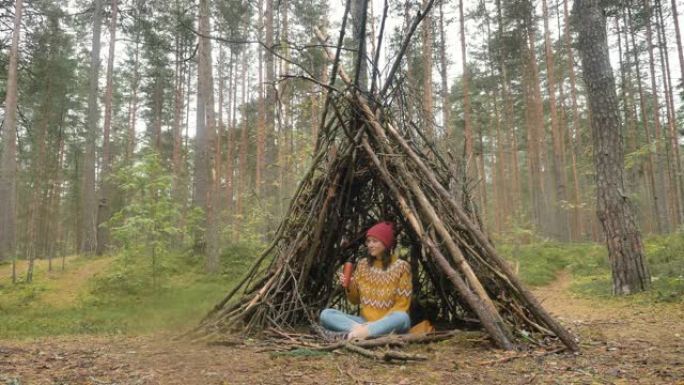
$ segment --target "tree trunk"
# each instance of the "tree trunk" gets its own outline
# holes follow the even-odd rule
[[[450,120],[450,107],[448,83],[448,67],[446,51],[446,37],[444,23],[443,1],[439,5],[440,16],[439,20],[440,24],[440,64],[441,86],[442,108],[442,123],[445,137],[448,139],[453,135]]]
[[[182,157],[182,132],[181,123],[183,119],[184,96],[183,91],[184,91],[185,65],[182,61],[182,54],[180,37],[176,36],[175,41],[175,56],[176,60],[174,82],[175,87],[174,94],[173,140],[172,159],[173,187],[173,195],[179,202],[183,201],[181,197],[186,194],[180,194],[184,189],[181,181],[183,168]]]
[[[249,145],[248,136],[249,127],[248,126],[248,119],[246,111],[247,101],[247,92],[248,84],[247,75],[248,71],[247,56],[247,52],[242,52],[242,77],[241,98],[243,111],[242,112],[242,126],[239,149],[238,163],[238,190],[236,202],[236,217],[234,227],[239,230],[234,232],[234,240],[239,241],[239,235],[244,216],[243,201],[247,191],[247,154]]]
[[[367,11],[367,4],[369,0],[351,0],[351,11],[353,31],[353,45],[352,49],[354,53],[353,57],[356,64],[354,68],[358,77],[356,84],[360,90],[365,91],[368,89],[368,79],[367,72],[368,62],[366,58],[366,27],[367,23],[366,19]]]
[[[581,201],[580,182],[577,167],[577,160],[578,154],[582,146],[580,126],[580,120],[577,99],[576,77],[574,65],[574,50],[571,42],[570,25],[568,7],[568,0],[563,0],[564,14],[564,46],[567,53],[567,64],[570,82],[570,88],[572,107],[572,129],[571,133],[573,148],[571,152],[572,162],[573,186],[573,198],[574,202],[573,209],[573,226],[575,239],[580,239],[584,233],[584,219],[580,205]]]
[[[664,160],[662,146],[662,130],[660,116],[660,104],[658,94],[658,88],[656,80],[652,25],[652,19],[651,4],[650,0],[644,0],[643,3],[646,10],[646,39],[649,56],[649,67],[651,84],[652,102],[652,107],[654,126],[655,160],[655,176],[657,179],[656,188],[660,197],[666,197],[668,189],[667,182],[665,178],[665,169],[667,165]],[[661,217],[662,230],[667,233],[670,227],[669,224],[670,213],[669,206],[667,199],[662,199],[660,206],[660,212],[656,213]]]
[[[682,45],[681,32],[679,28],[678,12],[677,7],[677,0],[671,0],[671,8],[672,16],[674,23],[675,34],[677,43],[677,48],[680,66],[680,78],[684,77],[684,52],[682,49]]]
[[[627,30],[626,18],[623,11],[622,17],[616,17],[615,24],[618,40],[618,53],[620,69],[621,85],[621,95],[623,107],[623,114],[625,118],[626,131],[624,135],[626,139],[626,145],[625,149],[628,154],[637,150],[639,145],[638,138],[637,115],[634,96],[634,90],[631,67],[631,62],[629,59],[629,42]],[[647,202],[651,199],[649,190],[640,185],[639,180],[644,172],[643,164],[639,163],[634,165],[628,172],[626,177],[626,181],[629,191],[637,192],[642,189]],[[643,210],[640,210],[642,216],[638,219],[650,219],[650,215],[644,215]],[[652,226],[645,226],[644,220],[642,227],[648,230],[652,231]],[[623,56],[622,42],[624,34],[625,49]],[[624,26],[620,29],[620,20],[623,21]]]
[[[269,51],[264,51],[265,77],[265,84],[261,85],[265,87],[264,134],[264,151],[263,178],[262,185],[264,192],[268,193],[270,197],[275,197],[275,168],[267,166],[276,164],[277,152],[275,146],[275,110],[276,106],[275,81],[275,56]],[[273,50],[274,44],[274,0],[265,0],[266,4],[265,15],[265,45]],[[265,230],[270,229],[271,223],[267,221]]]
[[[684,220],[684,194],[682,194],[681,175],[681,161],[679,155],[679,135],[676,126],[676,107],[674,103],[673,92],[669,54],[669,50],[665,28],[665,24],[662,11],[662,5],[660,0],[655,0],[658,21],[657,25],[658,37],[658,42],[662,72],[664,81],[666,102],[668,131],[666,135],[669,139],[668,164],[668,169],[670,172],[670,179],[671,193],[675,210],[674,221],[673,225],[676,229]]]
[[[633,20],[631,12],[631,8],[627,8],[628,12],[632,50],[635,62],[636,76],[639,98],[641,118],[644,130],[646,142],[650,147],[651,139],[651,135],[647,116],[646,99],[643,89],[641,78],[640,62],[635,37],[636,32],[633,27]],[[647,159],[647,164],[646,173],[650,187],[653,206],[652,216],[654,219],[657,233],[662,233],[664,229],[663,221],[667,218],[662,214],[663,211],[662,206],[664,203],[660,194],[659,189],[655,181],[655,165],[653,153],[649,148]]]
[[[422,54],[423,76],[422,98],[423,124],[426,137],[431,141],[435,139],[433,111],[433,92],[432,77],[433,57],[432,16],[428,13],[422,23]],[[423,7],[427,4],[429,0],[423,0]]]
[[[97,245],[97,215],[98,207],[95,188],[96,182],[96,141],[99,134],[98,124],[99,120],[98,101],[98,83],[100,64],[100,48],[102,9],[102,0],[94,0],[93,29],[89,84],[88,111],[86,119],[86,144],[83,162],[83,176],[81,188],[81,208],[82,212],[81,227],[81,239],[80,252],[88,254],[95,252]]]
[[[581,56],[583,73],[592,114],[591,121],[597,179],[597,213],[605,234],[613,278],[613,292],[617,295],[624,295],[646,290],[650,285],[650,277],[647,267],[640,235],[632,208],[624,191],[623,178],[624,158],[619,111],[614,78],[609,59],[609,51],[606,33],[606,18],[599,0],[575,0],[574,11],[577,17],[579,36],[579,48]]]
[[[109,52],[106,77],[105,108],[103,130],[102,171],[97,223],[97,246],[96,251],[97,255],[102,255],[107,247],[109,238],[108,227],[103,225],[111,215],[110,201],[112,188],[108,178],[111,167],[110,140],[110,135],[112,115],[113,81],[113,71],[115,52],[116,34],[118,10],[118,0],[111,0],[111,18],[109,30],[110,35]]]
[[[201,208],[206,216],[207,214],[211,184],[213,145],[212,147],[213,135],[212,128],[208,127],[207,108],[209,107],[206,101],[209,96],[205,94],[207,90],[206,82],[207,70],[211,71],[211,61],[207,54],[207,49],[210,43],[208,38],[199,37],[197,76],[198,81],[197,92],[197,104],[195,150],[193,189],[193,202],[195,206]],[[208,21],[208,14],[203,12],[208,12],[208,4],[205,4],[207,0],[200,0],[199,22],[200,34],[202,36],[209,33]]]
[[[521,192],[518,155],[517,136],[512,119],[503,119],[503,130],[506,143],[508,158],[505,162],[508,166],[504,173],[511,176],[510,180],[511,192],[510,207],[513,208],[507,212],[509,213],[521,206]],[[498,67],[502,81],[502,86],[501,90],[504,116],[509,117],[514,116],[513,102],[510,93],[511,86],[503,53],[503,49],[500,46],[498,56],[499,58]],[[501,0],[496,0],[497,16],[497,36],[499,40],[503,40],[503,20],[501,4]],[[504,217],[504,222],[510,218]]]
[[[278,150],[279,176],[278,202],[277,206],[279,211],[280,217],[284,215],[287,208],[287,203],[292,192],[292,183],[288,182],[292,180],[292,160],[294,156],[293,133],[293,128],[291,124],[291,101],[292,97],[291,84],[287,81],[280,82],[279,95],[281,116],[280,119]],[[283,60],[280,60],[281,70],[281,76],[285,76],[290,75],[289,61],[291,57],[288,40],[289,38],[289,0],[283,0],[280,5],[281,9],[280,13],[282,20],[282,28],[280,36]]]
[[[200,39],[198,53],[198,103],[205,114],[199,115],[198,120],[203,120],[203,134],[202,141],[198,141],[198,152],[202,153],[202,169],[197,170],[201,174],[201,182],[206,183],[202,188],[202,196],[198,197],[204,205],[200,207],[204,209],[206,223],[204,238],[207,258],[206,267],[207,272],[216,273],[219,267],[219,249],[217,201],[216,197],[218,190],[216,186],[218,177],[214,172],[217,160],[215,155],[217,139],[216,132],[216,118],[214,100],[211,48],[211,43],[208,37],[211,31],[210,22],[210,9],[209,0],[199,0],[199,23]]]
[[[46,160],[47,134],[49,125],[53,119],[51,112],[52,98],[52,81],[49,77],[45,83],[45,97],[43,100],[41,117],[35,129],[37,130],[34,145],[38,147],[33,149],[31,164],[31,172],[33,181],[30,196],[28,214],[28,221],[27,225],[25,255],[28,261],[28,268],[26,274],[26,282],[32,282],[33,275],[34,259],[37,257],[40,250],[40,242],[39,227],[41,213],[45,200]]]
[[[17,130],[16,123],[18,91],[17,83],[18,79],[18,49],[21,30],[21,22],[23,7],[23,0],[15,0],[15,7],[14,26],[9,59],[6,90],[4,127],[0,127],[2,131],[3,146],[0,167],[0,203],[0,229],[0,262],[15,256],[16,226],[16,205],[17,193],[16,188],[17,166],[16,151]]]
[[[235,119],[234,121],[235,111],[234,107],[235,101],[235,91],[237,84],[236,78],[237,70],[236,59],[231,50],[230,57],[229,73],[228,102],[228,110],[226,127],[227,133],[226,153],[225,174],[225,188],[222,201],[224,201],[226,206],[228,223],[232,223],[233,205],[233,183],[234,164],[233,159],[234,157],[233,150],[235,146],[234,141]]]
[[[135,149],[136,139],[135,129],[137,121],[138,95],[138,88],[140,79],[139,66],[140,32],[136,30],[135,41],[135,48],[133,70],[133,74],[131,82],[131,89],[132,95],[129,104],[128,129],[127,132],[125,157],[127,165],[131,163],[133,155]],[[139,14],[135,15],[139,17]]]
[[[465,23],[463,0],[459,0],[459,8],[460,38],[461,48],[462,70],[463,98],[464,120],[464,138],[465,142],[464,147],[464,154],[466,167],[471,170],[471,164],[473,160],[473,133],[471,113],[471,106],[469,86],[469,75],[467,67]]]
[[[537,229],[544,229],[547,222],[546,213],[546,199],[543,170],[545,165],[543,153],[545,149],[544,131],[544,119],[543,106],[541,98],[540,83],[537,59],[535,51],[535,35],[534,28],[530,21],[527,33],[527,40],[523,47],[523,53],[525,62],[524,67],[525,76],[523,80],[525,99],[525,118],[527,129],[528,175],[529,194],[531,198],[532,214],[532,220]]]
[[[50,254],[51,257],[56,257],[58,254],[65,255],[65,245],[63,233],[63,222],[61,212],[61,202],[63,178],[64,171],[65,147],[64,133],[62,128],[60,127],[58,139],[58,151],[55,177],[52,198],[53,196],[53,204],[50,205],[54,210],[52,214],[55,219],[53,224],[55,227],[53,239],[54,241],[51,245],[51,250],[54,250]]]
[[[547,88],[549,96],[549,107],[553,148],[553,174],[556,187],[555,213],[556,217],[554,222],[559,239],[565,241],[570,240],[570,225],[566,211],[563,205],[567,200],[566,186],[567,180],[567,176],[565,172],[565,159],[563,137],[559,121],[556,96],[556,86],[555,63],[549,25],[549,16],[547,0],[542,0],[542,4],[544,23],[544,33],[545,51],[547,74]]]
[[[264,55],[262,47],[258,47],[258,101],[256,144],[256,158],[255,177],[254,181],[255,185],[255,191],[258,198],[261,194],[266,160],[265,158],[266,136],[266,112],[263,73],[263,67]],[[258,34],[260,39],[263,33],[264,25],[263,4],[263,0],[258,0],[258,17],[260,21],[260,26]]]

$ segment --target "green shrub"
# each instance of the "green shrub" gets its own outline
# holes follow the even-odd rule
[[[552,242],[542,242],[526,245],[502,245],[498,247],[499,251],[515,266],[519,267],[519,275],[526,284],[534,286],[544,285],[553,281],[560,270],[567,269],[574,273],[583,274],[589,272],[604,271],[608,268],[604,249],[595,244],[564,244]]]
[[[140,285],[136,279],[146,275],[152,286],[159,286],[160,282],[174,265],[169,259],[170,250],[181,248],[184,240],[195,231],[201,213],[196,210],[184,210],[181,204],[175,201],[172,195],[172,176],[162,165],[157,154],[152,152],[143,156],[140,162],[121,168],[113,175],[112,180],[122,190],[126,192],[129,200],[122,210],[114,214],[107,225],[111,230],[113,240],[119,247],[120,264],[118,265],[119,271],[111,275],[112,283],[117,281],[130,289]],[[128,282],[130,277],[132,282]]]
[[[684,233],[679,232],[665,236],[654,236],[647,239],[646,246],[646,253],[648,260],[651,274],[655,279],[668,278],[684,278]]]

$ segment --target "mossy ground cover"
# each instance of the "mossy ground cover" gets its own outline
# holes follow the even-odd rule
[[[23,338],[77,334],[119,334],[132,335],[168,331],[177,331],[194,326],[208,310],[226,294],[248,267],[256,248],[248,246],[236,246],[225,251],[222,256],[222,269],[220,274],[212,275],[205,274],[202,259],[191,255],[170,255],[165,262],[163,273],[154,284],[144,265],[134,263],[124,267],[121,258],[113,256],[99,258],[85,257],[68,257],[63,272],[59,263],[52,272],[47,272],[47,261],[37,261],[33,282],[24,284],[22,275],[15,285],[8,278],[12,267],[8,264],[0,266],[0,272],[3,276],[0,286],[0,312],[3,316],[0,325],[0,338]],[[25,264],[22,260],[18,265],[18,271],[24,272]]]
[[[573,277],[572,291],[583,296],[608,299],[612,296],[612,278],[605,245],[592,243],[570,243],[541,242],[527,245],[504,245],[498,246],[501,252],[519,272],[521,279],[530,286],[541,286],[550,284],[556,277],[559,272],[565,270],[571,273]],[[645,249],[652,280],[652,290],[637,295],[632,299],[641,302],[684,302],[684,232],[667,235],[646,237]]]
[[[67,257],[62,271],[61,260],[53,260],[53,271],[48,272],[47,261],[37,260],[33,283],[21,283],[26,267],[24,260],[18,263],[19,283],[13,285],[9,279],[12,267],[8,264],[0,265],[0,310],[3,320],[0,324],[0,338],[19,338],[77,334],[114,334],[133,335],[164,331],[177,331],[194,326],[204,314],[227,293],[247,269],[259,251],[260,244],[241,244],[225,249],[221,259],[221,274],[206,275],[202,258],[185,253],[166,256],[159,271],[160,276],[153,285],[144,257],[137,262],[115,256],[99,258],[85,257]],[[611,297],[611,277],[605,247],[600,244],[564,244],[547,242],[525,245],[499,245],[499,250],[519,272],[524,282],[534,287],[547,285],[555,280],[560,271],[572,273],[571,291],[577,295],[607,301],[622,301]],[[653,290],[632,297],[627,301],[641,303],[684,302],[684,233],[647,238],[645,245],[653,280]]]

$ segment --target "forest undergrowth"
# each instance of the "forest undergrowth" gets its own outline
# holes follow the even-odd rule
[[[169,258],[162,278],[155,287],[145,280],[145,269],[137,269],[138,279],[121,286],[122,267],[117,257],[90,259],[79,257],[67,258],[63,273],[59,264],[51,274],[41,262],[33,283],[12,285],[3,279],[0,291],[0,308],[4,317],[0,327],[0,384],[105,384],[314,384],[327,383],[432,384],[455,383],[484,384],[684,384],[684,335],[681,267],[684,262],[681,235],[648,239],[647,244],[655,288],[649,293],[617,298],[610,297],[610,276],[602,246],[589,244],[562,245],[547,242],[530,245],[500,246],[546,308],[579,337],[581,350],[578,354],[566,353],[550,354],[534,350],[514,353],[495,350],[486,336],[477,331],[463,332],[450,340],[423,346],[409,346],[406,351],[427,356],[426,362],[392,364],[375,362],[360,356],[316,351],[306,348],[292,350],[274,343],[247,338],[235,346],[206,345],[173,340],[179,333],[194,325],[246,269],[253,247],[234,248],[223,253],[222,264],[224,273],[211,277],[205,276],[202,263],[188,255]],[[6,278],[10,265],[2,265],[0,271]]]
[[[21,273],[25,271],[25,261],[19,261],[17,268],[19,283],[11,284],[11,263],[0,265],[0,310],[3,314],[3,321],[0,325],[0,338],[24,338],[79,334],[100,334],[137,335],[180,330],[194,326],[210,307],[217,303],[248,268],[260,245],[253,241],[226,248],[221,255],[221,274],[209,275],[204,272],[203,259],[188,253],[169,254],[163,258],[158,279],[153,281],[144,257],[132,263],[121,255],[93,258],[77,256],[67,257],[62,271],[62,259],[52,261],[52,271],[48,271],[48,261],[42,260],[36,262],[33,283],[23,283]],[[565,244],[550,242],[540,242],[522,245],[508,244],[498,246],[526,283],[534,288],[551,284],[563,270],[574,277],[567,290],[580,297],[608,301],[623,301],[645,304],[663,302],[684,303],[684,234],[648,238],[646,245],[653,282],[653,290],[623,299],[611,298],[611,277],[604,246],[597,244]]]

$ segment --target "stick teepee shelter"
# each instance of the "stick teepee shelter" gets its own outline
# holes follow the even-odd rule
[[[393,118],[396,112],[385,97],[402,56],[397,57],[384,86],[374,97],[358,92],[352,79],[340,65],[339,53],[326,48],[326,53],[333,67],[330,83],[324,85],[328,91],[322,126],[311,167],[299,184],[286,215],[269,247],[262,253],[245,278],[212,309],[194,332],[193,336],[211,339],[235,329],[257,332],[269,329],[283,329],[316,322],[319,310],[337,302],[345,303],[334,276],[364,229],[378,220],[391,219],[401,227],[400,243],[412,267],[414,279],[414,295],[432,297],[437,305],[439,319],[455,324],[460,320],[476,320],[500,349],[514,349],[520,342],[543,343],[547,338],[560,339],[570,350],[578,350],[575,338],[544,310],[511,270],[510,266],[498,253],[483,229],[454,170],[416,129]],[[403,43],[405,47],[417,25],[431,6],[431,1],[414,22]],[[327,39],[320,31],[316,32],[324,47],[329,47]],[[345,12],[338,48],[342,40],[347,16]]]

